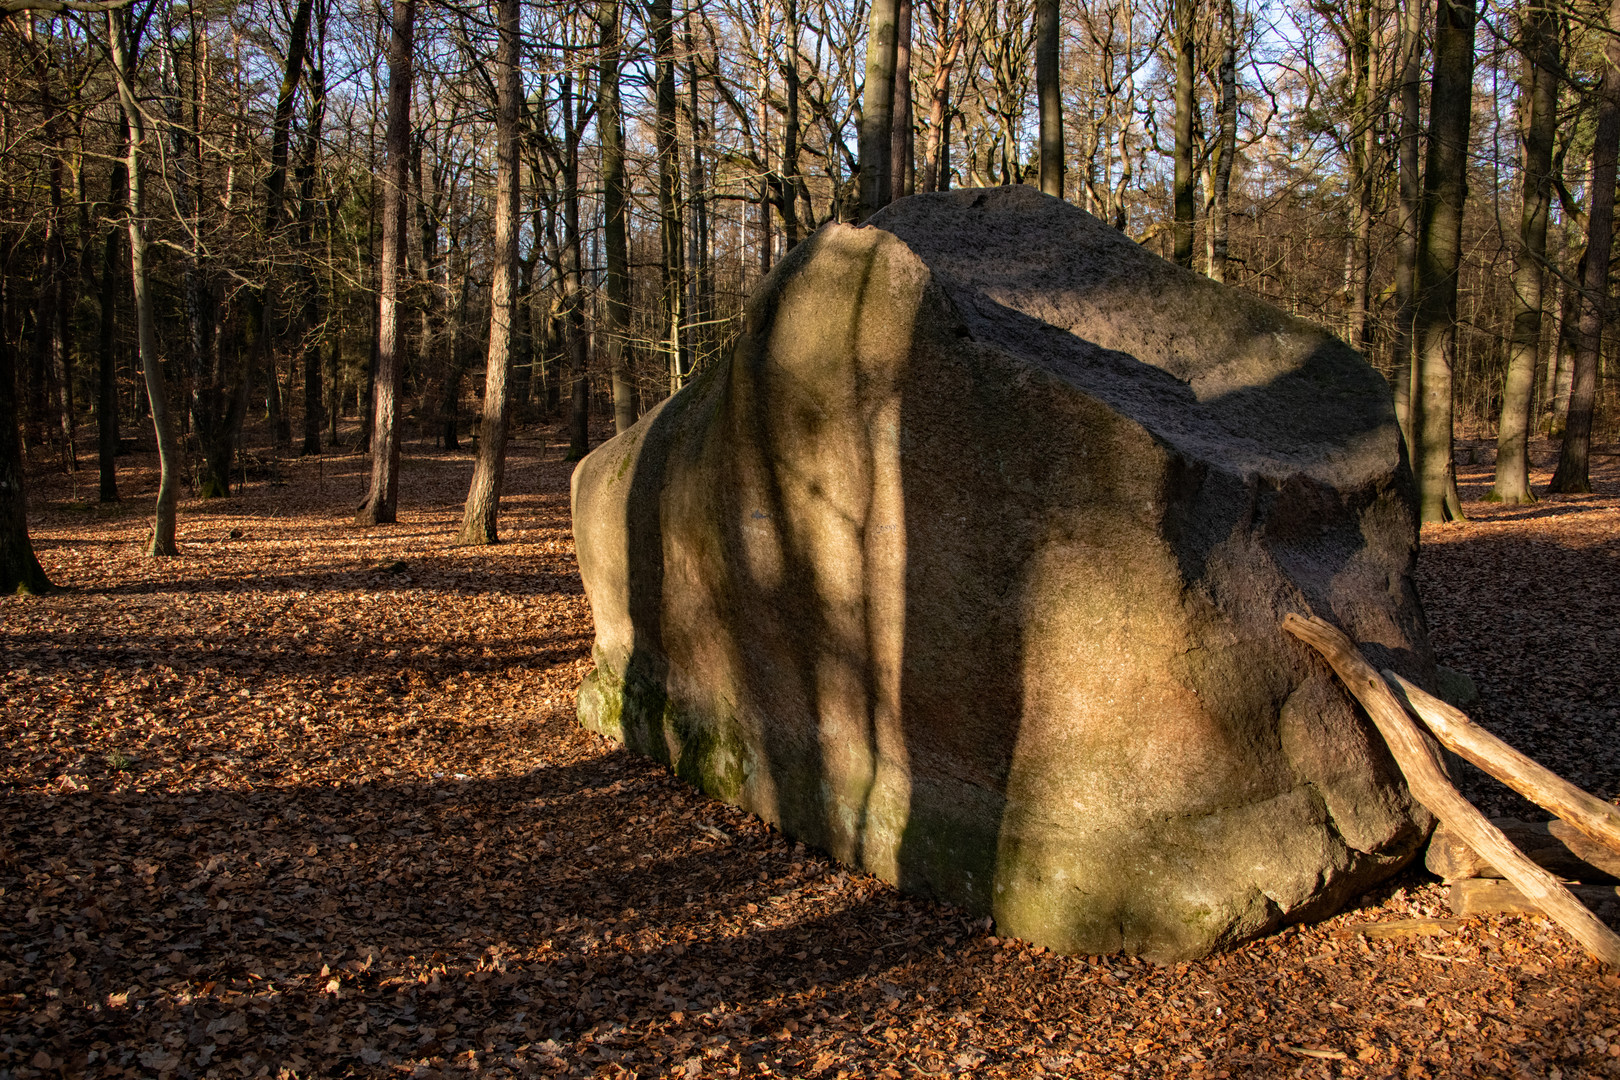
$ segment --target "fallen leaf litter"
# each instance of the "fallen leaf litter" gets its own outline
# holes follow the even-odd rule
[[[1447,919],[1444,888],[1416,870],[1320,925],[1294,928],[1206,961],[1163,968],[1122,957],[1061,957],[996,937],[980,922],[844,869],[574,726],[573,689],[589,665],[590,617],[574,568],[560,431],[534,429],[514,443],[498,548],[449,548],[471,467],[468,455],[417,452],[406,464],[400,525],[365,532],[347,523],[365,468],[357,455],[278,463],[282,483],[252,482],[240,499],[182,506],[182,559],[162,563],[139,555],[154,477],[147,457],[120,462],[126,502],[110,510],[75,502],[66,477],[34,477],[35,543],[62,596],[0,599],[0,702],[0,1078],[523,1075],[686,1076],[1620,1076],[1620,976],[1598,969],[1541,918]],[[1599,494],[1510,509],[1468,504],[1477,521],[1426,530],[1420,581],[1441,660],[1474,676],[1486,697],[1470,714],[1606,799],[1620,791],[1613,656],[1620,655],[1620,467],[1599,461]],[[1524,810],[1481,776],[1464,776],[1464,791],[1493,814]],[[1465,498],[1478,499],[1489,473],[1464,469]]]

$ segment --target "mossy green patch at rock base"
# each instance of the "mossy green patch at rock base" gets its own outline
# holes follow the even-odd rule
[[[750,753],[747,742],[722,720],[700,719],[678,705],[656,680],[633,676],[627,683],[599,661],[597,668],[585,676],[578,691],[578,719],[582,726],[665,765],[679,778],[711,796],[734,804],[740,802],[749,773]]]

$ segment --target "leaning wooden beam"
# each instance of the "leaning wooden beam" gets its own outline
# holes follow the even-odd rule
[[[1620,938],[1549,874],[1528,859],[1450,784],[1422,733],[1386,683],[1345,634],[1318,618],[1307,619],[1292,613],[1283,618],[1283,628],[1320,652],[1365,709],[1388,745],[1415,798],[1423,804],[1599,960],[1620,968]]]
[[[1443,745],[1596,841],[1620,853],[1620,808],[1593,796],[1565,780],[1471,721],[1467,715],[1421,689],[1387,668],[1382,672],[1415,715],[1424,722]]]

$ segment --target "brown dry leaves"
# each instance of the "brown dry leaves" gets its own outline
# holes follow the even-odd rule
[[[1513,508],[1468,501],[1469,522],[1427,528],[1421,562],[1422,596],[1440,661],[1468,673],[1477,683],[1483,699],[1469,710],[1471,716],[1560,775],[1606,799],[1620,798],[1620,496],[1620,456],[1611,451],[1593,456],[1594,495],[1550,496],[1531,506]],[[1468,766],[1461,777],[1465,792],[1494,816],[1547,817]],[[1483,499],[1493,480],[1490,446],[1469,447],[1483,463],[1459,471],[1464,500]],[[1533,477],[1538,491],[1549,481],[1557,447],[1538,443]]]
[[[35,540],[64,596],[0,600],[0,732],[0,1077],[441,1075],[856,1076],[1620,1075],[1620,978],[1599,971],[1540,919],[1465,923],[1432,936],[1373,938],[1345,928],[1444,913],[1442,889],[1416,874],[1328,923],[1252,944],[1222,958],[1168,969],[1117,958],[1059,957],[998,940],[957,911],[911,899],[800,847],[573,726],[573,688],[589,664],[590,620],[571,557],[565,466],[555,432],[530,432],[514,446],[500,547],[449,549],[471,464],[465,455],[420,454],[407,463],[401,525],[362,532],[347,523],[364,478],[356,456],[282,464],[285,486],[258,483],[229,504],[183,507],[181,560],[149,561],[137,552],[149,502],[126,469],[124,508],[75,507],[63,477],[37,478]],[[1597,739],[1611,666],[1590,647],[1616,620],[1579,629],[1577,615],[1613,610],[1616,482],[1599,498],[1550,502],[1530,521],[1489,520],[1440,532],[1424,556],[1425,596],[1445,660],[1481,678],[1493,727],[1519,716],[1546,725],[1534,751],[1566,767],[1578,758],[1614,789],[1615,747],[1554,756],[1568,729]],[[1515,645],[1535,688],[1491,674],[1503,653],[1490,635],[1522,618],[1532,627]]]

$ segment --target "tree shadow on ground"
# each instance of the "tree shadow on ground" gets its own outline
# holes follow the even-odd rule
[[[843,1009],[909,997],[883,975],[967,934],[963,919],[886,896],[817,905],[817,890],[848,875],[728,808],[709,803],[650,763],[618,753],[499,779],[221,790],[198,788],[8,798],[7,859],[0,861],[0,884],[30,907],[5,936],[26,971],[47,953],[65,974],[55,1001],[75,1016],[76,1038],[117,1047],[141,1047],[155,1018],[178,1018],[197,1035],[174,1071],[187,1076],[203,1043],[219,1045],[217,1020],[244,1011],[230,1037],[270,1049],[257,1062],[283,1066],[324,1054],[323,1073],[545,1040],[567,1043],[605,1026],[716,1029],[739,1011],[750,1017],[732,1040],[763,1058],[783,1022],[814,1023],[802,1008],[772,1014],[786,992]]]

